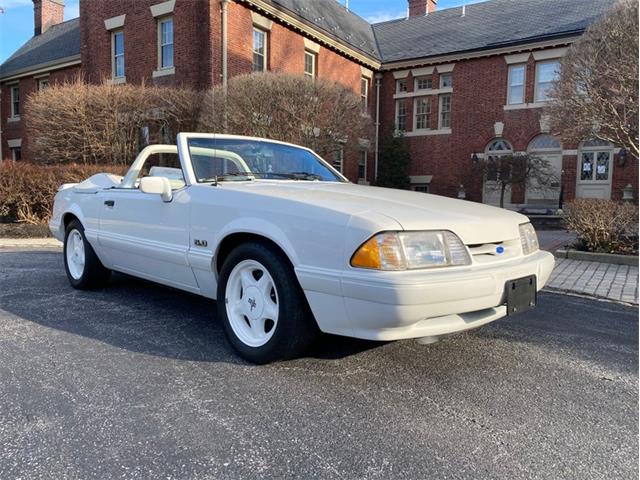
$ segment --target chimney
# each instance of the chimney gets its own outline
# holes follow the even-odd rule
[[[34,6],[34,35],[39,35],[45,32],[49,27],[64,22],[64,0],[33,0]]]
[[[409,8],[409,17],[424,16],[435,11],[436,9],[437,0],[408,0]]]

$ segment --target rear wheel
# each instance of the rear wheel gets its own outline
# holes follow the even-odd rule
[[[291,266],[282,253],[261,243],[245,243],[233,250],[224,263],[220,273],[217,296],[218,300],[218,316],[222,321],[229,341],[242,357],[251,362],[262,364],[277,360],[293,358],[303,353],[311,344],[317,335],[318,329]]]
[[[104,287],[109,279],[111,272],[103,266],[92,247],[87,240],[84,233],[84,229],[81,223],[76,220],[72,220],[66,228],[64,246],[64,263],[67,276],[70,283],[74,288],[81,289],[90,289]]]

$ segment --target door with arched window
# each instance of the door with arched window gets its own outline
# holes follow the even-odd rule
[[[532,157],[532,161],[539,159],[545,163],[544,168],[544,175],[534,176],[536,178],[530,178],[527,183],[525,203],[532,205],[555,207],[559,204],[562,169],[562,150],[560,141],[554,136],[547,134],[541,134],[532,139],[527,149],[528,154]]]
[[[576,197],[581,198],[592,198],[611,199],[611,192],[613,161],[613,145],[608,142],[596,139],[585,141],[581,144],[578,159],[576,193]]]
[[[513,149],[511,145],[507,140],[501,139],[495,139],[488,144],[485,150],[485,157],[487,165],[485,173],[483,193],[483,203],[499,206],[501,193],[501,177],[506,174],[510,174],[510,172],[502,172],[500,166],[500,157],[513,155]],[[511,203],[511,187],[507,186],[504,193],[504,203],[505,207]]]

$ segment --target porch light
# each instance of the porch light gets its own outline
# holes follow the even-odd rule
[[[478,163],[479,159],[477,153],[473,153],[472,157],[471,158],[472,162],[474,165]]]
[[[623,147],[619,150],[618,155],[618,165],[621,167],[625,165],[626,163],[628,153],[626,149]]]
[[[466,199],[466,193],[464,189],[464,185],[462,184],[460,184],[459,189],[457,194],[457,198],[462,200]]]

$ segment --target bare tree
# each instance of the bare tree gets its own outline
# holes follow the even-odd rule
[[[598,138],[624,147],[638,157],[638,28],[638,0],[621,0],[599,21],[593,24],[582,37],[573,44],[561,62],[561,75],[550,92],[550,104],[547,110],[554,131],[559,132],[565,140],[578,142],[590,138]]]
[[[504,208],[504,199],[506,191],[516,185],[521,185],[527,188],[539,191],[551,191],[551,184],[559,182],[558,174],[548,160],[526,154],[511,154],[479,160],[472,170],[471,175],[476,178],[480,175],[485,181],[485,188],[499,192],[500,196],[500,207]]]
[[[206,93],[200,121],[200,131],[223,132],[269,138],[303,145],[313,149],[322,155],[328,155],[342,148],[346,150],[359,148],[359,140],[370,138],[371,120],[362,114],[360,99],[354,92],[339,84],[319,79],[312,80],[303,76],[269,73],[259,73],[232,78],[229,82],[226,96],[221,86]]]
[[[79,77],[70,82],[55,85],[29,96],[26,109],[26,124],[30,139],[29,154],[30,160],[41,163],[94,163],[129,164],[145,142],[143,132],[158,131],[162,127],[173,135],[180,130],[194,130],[201,102],[201,95],[191,89],[150,87],[145,85],[113,85],[105,83],[98,85],[87,84]]]

